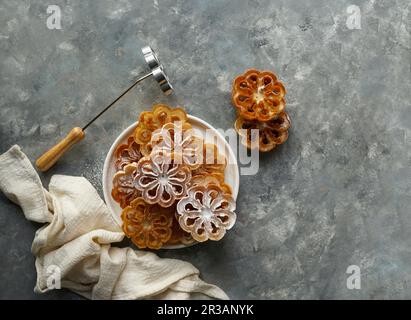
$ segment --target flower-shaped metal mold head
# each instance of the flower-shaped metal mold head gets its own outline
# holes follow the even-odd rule
[[[116,173],[113,177],[113,185],[111,194],[113,199],[120,204],[121,208],[124,208],[130,204],[132,200],[136,199],[136,198],[141,196],[142,192],[135,187],[135,177],[136,173],[137,165],[136,163],[132,163],[127,165],[121,170]]]
[[[273,118],[285,108],[285,98],[286,91],[282,83],[278,81],[274,73],[266,71],[260,71],[252,69],[239,76],[234,80],[232,92],[232,99],[233,103],[237,109],[239,116],[245,119],[250,120],[267,121]]]
[[[118,146],[115,152],[115,165],[116,171],[118,171],[123,170],[126,165],[136,162],[137,163],[143,156],[140,149],[141,145],[136,142],[135,141],[133,136],[132,136],[128,138],[127,144],[122,144]]]
[[[157,130],[152,134],[151,141],[147,146],[148,146],[151,152],[161,151],[173,154],[175,163],[185,164],[192,170],[199,168],[203,161],[203,139],[194,135],[192,127],[188,122],[184,122],[178,121],[179,122],[167,123],[161,129]]]
[[[207,187],[203,186],[195,186],[189,189],[188,195],[180,200],[177,205],[177,213],[179,222],[182,229],[190,233],[195,240],[201,242],[208,240],[219,240],[223,238],[225,234],[234,224],[236,220],[235,205],[234,199],[229,195],[224,193],[222,189],[216,185],[208,185]]]
[[[241,143],[250,149],[254,149],[258,148],[260,152],[267,152],[272,150],[279,145],[284,143],[288,138],[288,129],[292,126],[288,115],[286,112],[281,112],[276,118],[266,122],[251,121],[238,117],[235,123],[235,128],[237,132],[241,137]]]
[[[141,198],[137,198],[130,203],[122,212],[121,216],[123,223],[122,228],[127,237],[131,238],[132,242],[138,247],[142,249],[146,248],[155,249],[160,249],[163,245],[169,241],[172,235],[172,226],[175,208],[163,208],[157,205],[151,205],[147,203]]]
[[[188,184],[191,179],[191,171],[188,166],[181,164],[174,163],[173,155],[161,152],[154,152],[149,157],[145,157],[140,160],[137,165],[135,179],[135,184],[136,188],[142,191],[142,196],[145,201],[150,204],[156,203],[163,207],[170,207],[177,200],[182,198],[187,194]]]

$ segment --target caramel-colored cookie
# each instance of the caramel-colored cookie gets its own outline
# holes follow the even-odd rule
[[[137,198],[130,203],[122,212],[121,219],[122,217],[123,223],[122,228],[127,237],[131,238],[132,242],[139,248],[160,249],[163,245],[169,241],[172,235],[172,226],[175,208],[163,208],[157,205],[152,205],[148,204],[141,198]]]
[[[237,132],[241,137],[241,143],[250,149],[254,149],[258,148],[260,152],[267,152],[272,150],[277,146],[284,143],[288,137],[288,129],[290,128],[291,124],[288,114],[285,112],[281,112],[276,118],[266,122],[251,121],[238,117],[235,123],[235,128]],[[258,136],[255,134],[258,133]]]
[[[116,171],[118,171],[123,170],[126,165],[136,162],[138,162],[143,156],[140,149],[140,144],[136,143],[132,135],[128,140],[127,144],[123,144],[117,147],[116,151],[115,152],[115,165]]]
[[[238,112],[239,116],[247,120],[268,121],[272,119],[278,114],[284,110],[286,102],[284,98],[286,93],[286,91],[282,83],[278,81],[274,73],[266,71],[260,71],[252,69],[239,76],[234,81],[232,91],[232,100]]]
[[[135,141],[143,146],[150,142],[152,133],[156,130],[162,127],[164,124],[179,121],[183,123],[189,121],[186,112],[181,108],[170,108],[169,106],[162,104],[157,104],[153,106],[152,111],[145,111],[140,114],[138,124],[134,132],[134,137]]]
[[[215,144],[207,143],[203,145],[203,151],[202,164],[197,169],[193,170],[193,175],[221,173],[224,174],[225,169],[227,165],[227,161],[224,155],[220,154],[218,148]]]
[[[179,245],[177,244],[190,245],[192,244],[196,241],[192,238],[191,234],[183,230],[180,226],[178,221],[175,217],[173,220],[172,229],[172,234],[169,240],[166,244],[169,245]]]
[[[232,195],[232,191],[230,186],[224,182],[224,174],[220,173],[209,173],[207,174],[202,174],[194,175],[191,180],[190,183],[190,187],[197,186],[203,186],[207,187],[209,185],[216,185],[220,187],[226,195],[227,194]]]
[[[136,198],[141,196],[141,191],[135,188],[134,180],[136,172],[137,165],[136,163],[132,163],[127,165],[121,170],[116,173],[113,177],[113,186],[111,194],[114,200],[120,204],[121,208],[124,208],[130,204],[132,200],[136,199]]]

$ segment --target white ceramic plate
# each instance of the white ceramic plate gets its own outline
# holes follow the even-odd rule
[[[225,154],[228,159],[228,164],[225,170],[225,181],[232,189],[232,195],[235,201],[236,200],[239,188],[239,172],[236,158],[230,146],[220,133],[208,123],[194,116],[188,115],[189,121],[193,128],[196,135],[206,138],[205,132],[208,129],[212,130],[217,138],[217,145],[220,152],[225,149]],[[114,165],[115,161],[114,154],[117,147],[121,144],[127,143],[127,139],[133,132],[138,123],[136,122],[123,131],[113,143],[106,157],[103,170],[103,190],[105,202],[119,225],[122,226],[121,215],[122,210],[118,203],[114,201],[111,196],[112,184],[112,179],[116,171]],[[162,247],[165,249],[175,249],[187,247],[182,244],[180,245],[170,245]],[[206,141],[207,142],[214,142],[212,141]]]

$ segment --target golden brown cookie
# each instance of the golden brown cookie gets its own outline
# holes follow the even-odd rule
[[[209,185],[216,185],[220,187],[226,195],[227,194],[232,195],[232,191],[230,186],[224,182],[224,174],[220,173],[216,172],[218,173],[208,173],[200,174],[192,176],[192,178],[190,182],[190,187],[197,186],[203,186],[207,187]]]
[[[193,175],[221,173],[224,174],[225,169],[227,165],[227,161],[224,155],[220,154],[217,145],[208,143],[203,145],[203,152],[202,163],[197,169],[193,170]]]
[[[178,220],[174,216],[172,227],[172,234],[169,240],[166,244],[169,245],[179,245],[177,244],[190,245],[192,244],[196,241],[192,238],[191,234],[183,230],[180,226]]]
[[[135,188],[134,180],[136,172],[137,165],[136,163],[132,163],[127,165],[121,170],[116,173],[113,177],[113,186],[111,194],[114,200],[120,204],[121,208],[124,208],[130,204],[132,200],[136,199],[136,198],[141,196],[141,191]]]
[[[148,204],[141,198],[137,198],[130,203],[130,205],[123,209],[121,217],[123,221],[123,225],[122,228],[127,237],[131,238],[132,242],[138,247],[142,249],[146,248],[155,249],[159,249],[170,240],[172,233],[172,226],[175,208],[163,208],[157,205],[152,205]]]
[[[145,111],[140,114],[138,124],[134,132],[134,137],[135,141],[143,146],[150,142],[152,132],[160,128],[167,123],[180,121],[184,123],[188,121],[187,113],[181,108],[170,108],[169,106],[162,104],[157,104],[153,106],[152,111]]]
[[[115,165],[116,171],[118,171],[123,170],[125,166],[129,164],[138,162],[143,156],[141,152],[140,147],[141,145],[135,142],[135,141],[132,135],[128,139],[127,144],[123,144],[117,147],[117,148],[115,152]]]
[[[278,81],[274,73],[267,71],[259,71],[255,69],[252,69],[239,76],[234,81],[232,91],[232,101],[236,108],[239,116],[247,120],[268,121],[272,119],[278,114],[284,110],[286,103],[284,98],[286,93],[286,91],[282,83]]]
[[[235,128],[237,132],[241,137],[241,143],[250,149],[254,149],[258,148],[260,152],[267,152],[272,150],[277,146],[284,143],[288,137],[288,129],[290,128],[291,124],[288,114],[283,111],[275,118],[266,122],[248,120],[238,117],[235,123]],[[258,133],[258,136],[255,134]]]

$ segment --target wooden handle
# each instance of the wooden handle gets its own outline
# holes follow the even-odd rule
[[[53,166],[66,151],[70,149],[73,145],[77,143],[83,139],[85,135],[84,131],[80,127],[75,127],[69,132],[67,136],[37,159],[36,164],[37,168],[41,171],[46,171]]]

